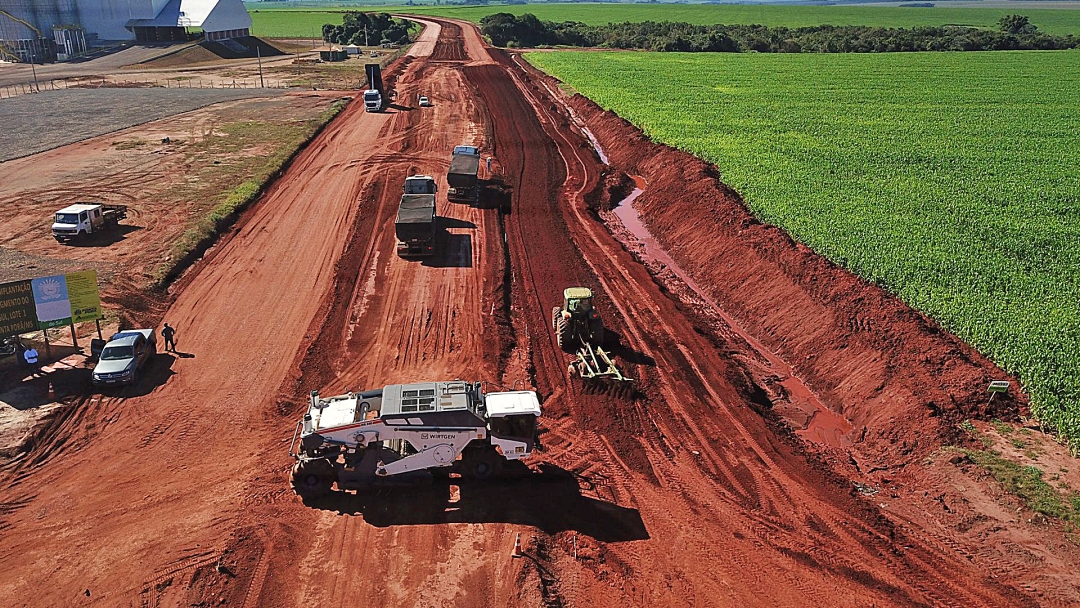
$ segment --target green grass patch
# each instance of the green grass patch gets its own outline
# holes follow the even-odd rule
[[[963,25],[993,29],[1001,17],[1010,14],[1024,14],[1041,30],[1051,34],[1080,34],[1080,10],[1065,9],[934,8],[911,8],[868,6],[718,5],[696,5],[576,4],[495,5],[480,7],[412,6],[350,6],[330,8],[295,7],[271,8],[253,4],[247,5],[253,20],[253,35],[272,37],[310,37],[313,30],[317,37],[324,23],[342,24],[341,11],[358,10],[451,17],[478,23],[485,16],[502,12],[518,15],[532,13],[542,20],[557,21],[575,21],[593,25],[611,23],[653,21],[683,22],[700,25],[727,24],[803,27],[822,25],[852,25],[907,28],[920,26]]]
[[[275,177],[296,153],[348,104],[344,101],[338,101],[322,112],[318,118],[293,124],[281,125],[256,121],[246,121],[228,124],[221,127],[227,134],[225,147],[214,147],[214,153],[233,151],[251,142],[255,134],[260,134],[263,140],[274,143],[273,150],[255,170],[254,174],[223,194],[221,198],[206,214],[187,229],[171,247],[168,260],[155,270],[153,278],[154,287],[160,289],[174,279],[212,245],[222,231],[232,224],[243,210],[258,198],[266,184]],[[205,141],[198,146],[206,153],[213,144]],[[228,179],[234,174],[227,169],[223,179]],[[239,166],[231,169],[239,172],[244,170]]]
[[[962,449],[961,451],[976,464],[989,471],[1005,490],[1021,498],[1029,508],[1038,513],[1080,526],[1080,494],[1069,491],[1064,495],[1043,479],[1043,471],[1036,466],[1024,466],[1000,456],[997,452],[990,450],[974,450]]]
[[[811,55],[563,52],[527,54],[528,60],[636,125],[649,136],[717,164],[725,181],[740,191],[757,217],[780,226],[824,256],[893,292],[1020,377],[1031,396],[1033,414],[1080,446],[1080,191],[1080,71],[1080,51],[1055,52],[916,53]]]
[[[112,147],[116,150],[128,150],[140,148],[146,145],[148,142],[141,140],[122,140],[120,141],[111,142]]]
[[[321,11],[265,10],[260,8],[257,13],[249,10],[252,22],[251,35],[267,38],[313,38],[321,40],[322,25],[327,24],[342,25],[343,21],[342,11]]]

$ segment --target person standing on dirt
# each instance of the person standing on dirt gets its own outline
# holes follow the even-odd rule
[[[165,322],[162,332],[165,344],[165,350],[168,351],[176,352],[175,335],[175,329]]]
[[[39,362],[39,353],[32,346],[23,351],[23,357],[30,370],[31,374],[35,376],[40,375]]]

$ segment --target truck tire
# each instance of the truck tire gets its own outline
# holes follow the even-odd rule
[[[503,462],[503,458],[492,449],[478,449],[471,452],[468,456],[466,467],[466,472],[470,477],[479,481],[486,481],[498,476],[502,469]]]
[[[557,331],[558,327],[558,320],[561,315],[561,309],[557,306],[553,308],[552,319],[552,326],[553,330]]]
[[[320,458],[311,460],[301,460],[293,467],[291,478],[292,486],[297,495],[304,497],[319,497],[327,495],[330,491],[335,480],[336,474],[333,466],[328,460]]]

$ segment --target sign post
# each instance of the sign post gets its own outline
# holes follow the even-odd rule
[[[988,385],[988,390],[991,394],[990,400],[987,402],[989,407],[997,393],[1004,393],[1008,391],[1010,385],[1010,381],[993,381]]]

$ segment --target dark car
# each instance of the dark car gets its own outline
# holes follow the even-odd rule
[[[106,344],[100,354],[92,375],[92,383],[99,386],[111,386],[137,383],[139,373],[156,353],[156,337],[153,329],[146,330],[132,330],[120,332],[112,336],[111,340]]]
[[[13,355],[19,352],[18,343],[18,336],[10,336],[0,341],[0,357],[4,357]]]

